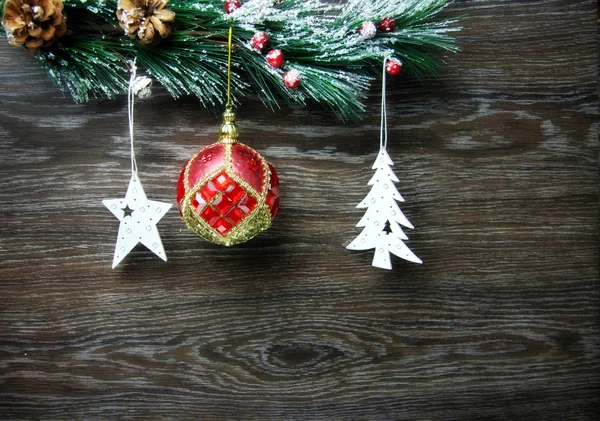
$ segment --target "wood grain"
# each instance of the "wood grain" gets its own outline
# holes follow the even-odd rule
[[[247,244],[227,249],[206,243],[187,231],[174,209],[158,225],[170,261],[164,263],[140,246],[115,271],[110,269],[118,224],[100,200],[123,195],[130,177],[125,97],[76,105],[54,88],[27,53],[0,42],[0,415],[0,419],[107,420],[118,419],[176,419],[563,420],[596,420],[600,414],[600,338],[599,297],[598,56],[595,1],[456,1],[446,13],[467,16],[460,37],[463,53],[448,57],[438,79],[420,82],[400,77],[389,96],[390,151],[406,202],[402,208],[417,228],[408,233],[410,248],[426,262],[421,266],[395,260],[391,273],[370,267],[371,252],[351,253],[343,248],[358,232],[354,225],[363,213],[353,207],[365,196],[378,141],[378,92],[374,88],[363,123],[342,124],[324,112],[286,108],[272,114],[251,98],[237,111],[242,140],[264,153],[281,172],[283,203],[272,228]],[[174,202],[176,179],[184,160],[215,139],[219,118],[200,109],[194,98],[173,101],[162,91],[136,105],[138,165],[149,198]]]

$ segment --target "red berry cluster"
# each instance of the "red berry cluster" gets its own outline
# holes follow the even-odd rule
[[[281,67],[284,62],[284,56],[282,51],[278,49],[271,49],[266,55],[266,59],[270,66],[277,68]],[[256,32],[251,39],[251,44],[256,50],[261,51],[267,47],[269,43],[269,35],[265,32]],[[294,89],[298,87],[300,83],[300,75],[298,71],[294,70],[290,70],[284,74],[283,79],[285,85],[290,89]],[[224,5],[226,13],[229,14],[240,8],[242,4],[240,0],[226,0]],[[276,5],[280,4],[283,0],[274,0],[273,4]]]
[[[384,17],[377,27],[373,21],[364,21],[360,28],[360,34],[363,39],[372,39],[376,34],[377,30],[388,33],[396,30],[396,21],[391,17]],[[396,58],[392,57],[386,61],[386,72],[391,75],[396,75],[400,73],[402,69],[402,61]]]
[[[396,28],[396,24],[395,20],[391,17],[386,17],[381,20],[378,26],[372,21],[364,21],[361,26],[360,29],[361,36],[365,39],[373,38],[376,34],[377,29],[382,32],[393,32]]]
[[[266,55],[267,62],[271,67],[278,68],[284,64],[284,53],[279,49],[271,49]],[[258,51],[264,50],[269,44],[269,38],[267,32],[258,32],[253,35],[251,42],[252,46]],[[293,89],[297,88],[300,83],[300,75],[298,71],[294,70],[290,70],[284,74],[283,79],[284,83],[288,88]]]

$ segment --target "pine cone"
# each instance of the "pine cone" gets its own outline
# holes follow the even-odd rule
[[[141,44],[158,44],[164,38],[170,35],[172,29],[164,22],[173,22],[176,14],[170,10],[164,9],[169,0],[119,0],[118,3],[117,15],[120,26],[124,29],[125,34],[133,38],[137,38]]]
[[[67,29],[66,24],[66,16],[63,12],[63,4],[62,0],[6,0],[4,7],[4,14],[2,23],[5,28],[10,44],[17,46],[24,46],[30,50],[34,50],[40,47],[48,46],[54,42],[54,40],[64,35]]]

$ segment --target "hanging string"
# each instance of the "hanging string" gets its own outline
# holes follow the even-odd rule
[[[128,87],[128,117],[129,123],[130,145],[130,150],[132,173],[137,174],[137,164],[135,156],[134,143],[134,102],[135,94],[133,88],[134,82],[136,78],[136,58],[132,61],[128,61],[128,66],[129,64],[131,74]]]
[[[227,104],[226,106],[228,109],[231,108],[231,66],[232,44],[232,29],[231,25],[229,29],[228,42],[228,54],[227,77]]]
[[[382,93],[381,108],[381,116],[380,139],[380,149],[385,149],[387,146],[387,120],[386,97],[386,63],[388,59],[386,56],[383,61],[382,89]]]

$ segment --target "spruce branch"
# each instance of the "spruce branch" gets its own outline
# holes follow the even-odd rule
[[[364,108],[362,102],[371,83],[378,75],[381,62],[385,57],[396,56],[403,61],[405,71],[417,76],[434,75],[444,52],[457,52],[458,48],[451,33],[459,29],[457,19],[436,19],[452,0],[349,0],[338,5],[319,0],[285,0],[278,4],[270,0],[246,0],[242,7],[229,15],[225,13],[222,0],[172,0],[165,7],[175,13],[175,21],[170,23],[171,34],[157,44],[144,45],[125,35],[117,20],[115,0],[63,0],[64,13],[67,17],[67,33],[48,47],[37,50],[34,55],[52,79],[78,102],[85,102],[92,98],[112,98],[125,90],[128,72],[126,61],[136,56],[139,67],[153,77],[175,98],[185,95],[196,95],[204,107],[218,109],[223,106],[226,88],[226,36],[229,26],[233,26],[235,49],[233,58],[232,91],[236,101],[253,91],[268,108],[275,109],[282,103],[319,105],[333,112],[342,120],[358,119]],[[262,52],[256,50],[251,43],[252,36],[259,31],[266,31],[270,38],[270,48],[282,49],[285,59],[284,68],[273,68],[268,65]],[[394,17],[396,24],[395,32],[378,32],[370,39],[361,38],[360,27],[364,21],[378,22],[385,17]],[[301,83],[297,89],[286,88],[282,75],[291,68],[301,73]]]

